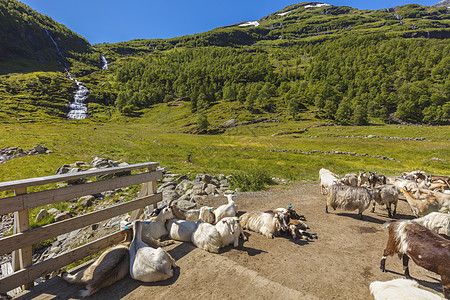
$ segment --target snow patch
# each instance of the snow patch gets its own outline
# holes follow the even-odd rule
[[[312,5],[307,5],[303,7],[305,8],[314,8],[326,6],[330,6],[330,4],[322,3],[318,3],[320,4]]]
[[[279,16],[283,16],[293,11],[292,9],[291,11],[289,11],[277,14]]]
[[[261,24],[257,21],[249,21],[251,22],[247,22],[243,24],[240,24],[239,27],[255,26],[256,27],[260,25]]]

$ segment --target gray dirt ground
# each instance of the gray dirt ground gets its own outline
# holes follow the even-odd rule
[[[263,192],[239,193],[235,199],[241,213],[246,211],[274,209],[292,204],[299,214],[304,214],[311,229],[309,231],[317,234],[319,238],[310,242],[302,240],[295,241],[285,237],[268,239],[256,233],[246,231],[250,240],[237,248],[226,247],[220,254],[212,254],[196,248],[188,243],[176,243],[167,247],[168,252],[176,259],[178,267],[172,280],[148,284],[136,282],[129,277],[93,295],[92,299],[233,299],[370,299],[369,284],[373,281],[384,281],[403,277],[401,261],[396,257],[388,257],[386,264],[388,273],[382,273],[378,268],[387,237],[387,231],[382,224],[388,220],[386,210],[377,206],[375,214],[366,209],[364,219],[360,221],[355,212],[333,211],[329,214],[325,214],[325,196],[320,194],[318,185],[296,183],[289,186],[279,186]],[[36,288],[35,292],[22,295],[17,299],[78,299],[77,292],[80,287],[70,286],[57,277]],[[436,292],[442,292],[439,276],[421,268],[410,262],[410,274],[418,281],[421,287]],[[397,218],[412,218],[410,209],[406,202],[401,200],[397,212]],[[206,199],[202,204],[217,206],[226,203],[226,197]]]

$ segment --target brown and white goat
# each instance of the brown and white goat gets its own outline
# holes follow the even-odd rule
[[[410,258],[418,265],[441,276],[441,281],[443,289],[444,295],[447,299],[450,299],[450,241],[442,237],[434,232],[415,222],[408,220],[404,220],[386,223],[389,234],[387,244],[380,263],[380,270],[385,273],[385,263],[387,256],[398,254],[400,258],[403,258],[404,275],[409,279],[411,278],[409,271],[408,264]]]
[[[102,288],[110,285],[124,278],[129,272],[130,259],[129,248],[133,234],[131,229],[126,230],[126,237],[123,242],[107,250],[92,264],[87,268],[73,275],[66,273],[62,273],[62,278],[69,283],[81,284],[85,284],[86,289],[80,291],[80,297],[87,297],[95,293]]]
[[[317,235],[309,233],[305,230],[309,229],[309,227],[306,223],[299,220],[297,220],[291,219],[289,224],[288,226],[288,230],[289,234],[293,237],[294,240],[298,238],[306,237],[310,239],[317,239]]]

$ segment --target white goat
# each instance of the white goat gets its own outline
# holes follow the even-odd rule
[[[215,226],[208,223],[205,223],[200,221],[196,229],[192,235],[191,242],[197,247],[201,249],[205,250],[209,252],[218,253],[220,248],[222,244],[220,239],[220,235]]]
[[[175,205],[172,205],[171,208],[175,218],[182,220],[191,221],[196,221],[201,220],[210,224],[214,223],[215,217],[214,213],[212,211],[213,207],[204,206],[199,209],[183,210],[179,208]]]
[[[419,288],[417,282],[413,280],[400,278],[387,281],[388,282],[375,281],[370,284],[370,291],[373,295],[376,300],[408,300],[412,299],[417,300],[442,300],[441,297],[433,293]]]
[[[278,214],[273,215],[269,213],[265,213],[257,211],[248,212],[239,217],[241,224],[244,229],[248,229],[260,233],[268,238],[274,238],[274,235],[279,233],[282,227],[279,218]]]
[[[425,189],[417,189],[416,192],[416,196],[420,196],[421,194],[425,194],[434,196],[439,204],[440,206],[439,212],[450,212],[450,195],[445,193],[438,192]]]
[[[226,194],[228,195],[224,195],[228,198],[228,203],[220,206],[216,209],[214,210],[215,220],[216,223],[225,217],[232,217],[236,216],[237,210],[237,206],[235,202],[234,202],[232,198],[235,195],[231,194]]]
[[[350,211],[353,210],[357,210],[361,220],[363,217],[362,212],[368,208],[373,199],[372,192],[366,188],[362,187],[354,187],[343,185],[338,185],[334,184],[329,188],[329,192],[327,196],[326,213],[328,213],[328,207],[332,207],[334,209],[339,208]]]
[[[164,236],[168,234],[168,232],[165,227],[166,220],[174,218],[172,211],[169,207],[163,207],[162,209],[158,209],[158,215],[149,219],[142,224],[142,230],[143,234],[142,238],[145,243],[149,242],[153,239],[159,239]]]
[[[358,186],[358,175],[354,173],[347,173],[349,174],[345,174],[343,178],[341,180],[342,183],[346,185],[353,186]]]
[[[321,192],[324,195],[328,193],[328,189],[331,185],[340,183],[340,181],[337,175],[333,173],[329,170],[322,168],[321,168],[319,172],[319,176]]]
[[[393,185],[387,184],[385,185],[379,186],[374,188],[373,191],[373,200],[374,198],[372,212],[376,211],[375,210],[375,203],[377,203],[381,205],[385,204],[388,212],[388,216],[391,217],[396,214],[396,210],[399,198],[399,194],[397,188]],[[391,205],[394,204],[394,210],[392,214],[391,212]]]
[[[218,222],[215,226],[219,234],[221,242],[221,246],[223,247],[233,243],[233,246],[236,247],[238,246],[240,235],[245,240],[247,239],[243,232],[239,219],[236,217],[225,217]]]
[[[418,223],[427,228],[439,234],[450,236],[450,214],[444,213],[432,212],[422,217],[414,219],[413,221]]]
[[[412,180],[408,180],[400,177],[387,177],[387,184],[391,184],[395,186],[398,190],[398,191],[406,189],[411,190],[418,188],[418,183]]]
[[[169,236],[171,239],[186,242],[190,242],[192,238],[192,234],[194,233],[197,228],[199,222],[174,219],[171,219],[167,221],[165,226],[169,233]]]
[[[161,248],[153,248],[142,241],[142,231],[144,222],[136,221],[133,223],[134,235],[133,240],[130,246],[130,264],[129,268],[130,274],[133,279],[145,282],[153,282],[167,279],[173,277],[173,270],[176,266],[175,261],[166,251]]]

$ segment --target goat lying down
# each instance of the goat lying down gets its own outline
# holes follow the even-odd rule
[[[192,234],[194,233],[197,228],[199,223],[201,223],[201,221],[196,222],[194,221],[190,221],[174,219],[171,219],[166,222],[166,228],[169,233],[169,237],[174,240],[186,242],[190,242],[192,238]]]
[[[280,221],[280,216],[277,214],[273,215],[269,213],[267,213],[256,211],[248,212],[239,217],[239,219],[243,228],[260,233],[268,238],[272,238],[279,233],[282,227],[282,223]]]
[[[122,279],[128,274],[130,261],[129,248],[132,236],[132,230],[128,229],[126,233],[126,238],[122,243],[111,248],[102,253],[100,257],[92,264],[87,268],[76,273],[77,274],[72,275],[66,272],[62,273],[62,278],[69,283],[80,284],[85,284],[86,289],[80,291],[80,297],[87,297],[95,293],[102,288],[110,285]]]
[[[241,235],[245,241],[247,239],[243,233],[240,223],[239,219],[236,217],[227,217],[222,219],[214,226],[207,223],[199,222],[197,228],[192,235],[192,243],[197,247],[201,249],[205,250],[209,252],[218,253],[220,248],[228,245],[233,243],[234,247],[238,247],[238,240]]]
[[[375,300],[408,300],[412,299],[417,300],[442,300],[441,297],[433,293],[419,288],[419,286],[417,282],[413,280],[399,278],[384,282],[379,281],[375,281],[370,284],[370,293],[374,296]]]
[[[133,279],[145,282],[152,282],[164,280],[173,277],[173,270],[176,266],[175,261],[171,256],[171,255],[161,248],[153,248],[142,241],[142,227],[145,222],[135,221],[133,226],[134,232],[134,236],[129,249],[130,257],[130,263],[129,265],[130,275]]]

